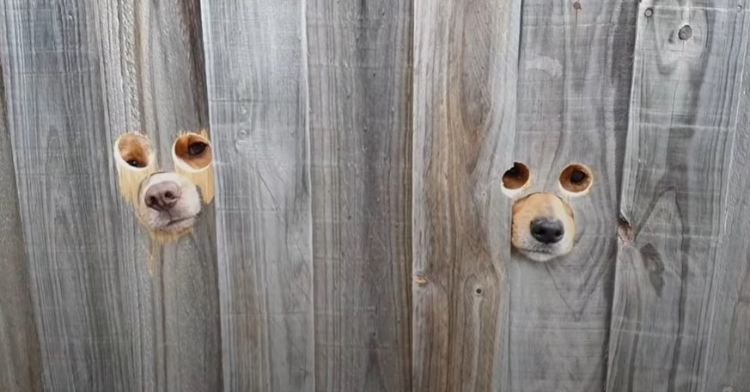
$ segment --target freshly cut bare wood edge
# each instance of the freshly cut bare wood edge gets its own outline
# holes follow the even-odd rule
[[[175,171],[179,174],[187,178],[197,186],[201,191],[201,196],[205,204],[210,204],[214,198],[214,164],[213,159],[205,166],[201,168],[196,168],[192,166],[179,157],[176,151],[176,146],[180,138],[191,135],[200,137],[208,146],[209,150],[213,148],[206,130],[202,130],[200,133],[186,132],[182,134],[176,139],[172,149],[172,157],[175,167]]]
[[[141,183],[157,170],[156,163],[156,157],[150,142],[145,135],[135,132],[128,132],[119,136],[116,140],[113,147],[113,154],[118,175],[120,192],[124,199],[134,206],[137,204]],[[123,158],[120,145],[124,138],[129,138],[132,137],[138,138],[148,149],[147,158],[148,162],[146,166],[141,168],[134,167],[128,164]]]

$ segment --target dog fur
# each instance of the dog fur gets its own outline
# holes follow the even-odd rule
[[[568,203],[556,195],[548,192],[532,193],[514,202],[512,210],[512,223],[511,238],[513,247],[519,252],[534,261],[545,262],[569,253],[574,245],[576,233],[576,223],[573,210]],[[532,221],[539,218],[555,220],[561,222],[564,232],[561,241],[549,244],[543,243],[534,238],[531,232]]]
[[[200,133],[186,133],[178,137],[172,149],[175,171],[160,171],[157,166],[155,154],[147,137],[138,133],[126,133],[120,136],[115,143],[114,152],[121,193],[126,200],[133,205],[135,214],[139,221],[149,232],[152,238],[161,243],[172,242],[191,232],[203,208],[202,198],[207,205],[213,200],[213,168],[211,147],[206,132]],[[167,208],[158,208],[154,206],[153,191],[149,197],[149,190],[166,184],[174,189],[174,199],[169,203]],[[205,144],[199,154],[189,155],[188,146],[193,143]]]

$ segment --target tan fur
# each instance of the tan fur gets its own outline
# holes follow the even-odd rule
[[[123,134],[116,140],[114,149],[115,163],[118,175],[120,190],[121,194],[126,201],[134,205],[136,204],[141,183],[156,171],[156,167],[154,155],[149,140],[143,135],[131,132]],[[146,166],[142,167],[134,167],[126,163],[133,159]]]
[[[202,209],[196,186],[188,179],[176,173],[169,172],[155,174],[144,182],[135,207],[137,217],[143,226],[149,229],[150,234],[153,239],[162,243],[175,241],[192,230],[195,219]],[[144,196],[150,187],[159,183],[167,181],[178,184],[182,194],[177,203],[169,212],[157,211],[146,206]],[[187,219],[186,221],[175,224],[171,223],[176,219]]]
[[[212,160],[212,154],[210,142],[205,131],[201,131],[201,133],[188,132],[181,135],[175,141],[173,148],[173,153],[176,158],[182,160],[189,166],[194,169],[200,169],[204,168],[210,164]],[[191,156],[189,153],[189,146],[194,143],[203,143],[209,145],[203,153],[196,156]]]
[[[159,172],[155,154],[148,138],[144,135],[133,132],[123,134],[116,141],[114,147],[115,164],[118,174],[120,191],[124,199],[133,205],[137,219],[149,232],[153,244],[163,244],[177,241],[182,237],[191,233],[196,220],[202,209],[199,188],[206,204],[210,203],[214,196],[213,169],[211,146],[206,130],[199,133],[187,133],[180,136],[175,143],[172,153],[175,165],[175,172]],[[147,206],[145,196],[149,187],[164,181],[174,182],[180,186],[181,196],[176,205],[168,211],[158,211]],[[193,156],[188,153],[189,145],[196,142],[206,143],[207,146],[203,153]],[[181,159],[178,155],[182,155],[186,159]]]
[[[205,131],[201,131],[201,133],[186,133],[177,138],[173,147],[173,158],[176,172],[181,175],[187,178],[197,186],[201,191],[203,201],[207,204],[211,203],[214,197],[214,173],[212,153],[212,146]],[[200,142],[209,144],[204,153],[196,157],[191,157],[187,152],[189,145],[195,142]]]
[[[511,235],[512,245],[520,252],[535,261],[547,261],[553,258],[569,253],[574,244],[576,229],[576,224],[573,211],[566,201],[551,193],[541,192],[529,195],[515,202],[512,211],[512,231]],[[562,222],[565,233],[561,241],[554,244],[542,244],[535,240],[531,234],[530,227],[532,221],[538,218],[545,218],[556,219]]]

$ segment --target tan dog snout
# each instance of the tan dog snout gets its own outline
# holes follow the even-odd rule
[[[516,250],[523,254],[531,260],[543,262],[569,253],[572,249],[575,241],[576,229],[576,224],[573,211],[569,204],[555,194],[544,192],[531,194],[515,202],[513,206],[512,227],[512,244]]]
[[[175,240],[190,232],[202,210],[202,202],[209,205],[213,198],[213,167],[211,145],[205,132],[197,133],[189,132],[178,136],[172,148],[173,171],[159,171],[155,153],[147,136],[137,133],[126,133],[120,136],[115,143],[114,150],[115,161],[120,183],[120,190],[124,198],[133,205],[138,219],[149,231],[154,238],[164,242]]]

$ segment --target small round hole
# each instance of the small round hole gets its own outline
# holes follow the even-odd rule
[[[196,133],[186,133],[177,138],[173,147],[173,153],[175,158],[183,162],[193,169],[202,169],[206,167],[211,163],[212,159],[211,145],[206,136]]]
[[[143,135],[132,133],[126,133],[119,137],[116,143],[116,152],[122,161],[132,168],[139,169],[149,166],[152,156],[150,141]]]
[[[523,188],[528,182],[530,177],[530,172],[527,166],[519,162],[515,162],[512,167],[503,174],[502,181],[504,188],[511,190],[515,190]]]
[[[587,191],[593,183],[593,175],[590,169],[586,166],[582,164],[571,164],[564,169],[561,174],[559,179],[561,187],[566,191],[577,194]]]

